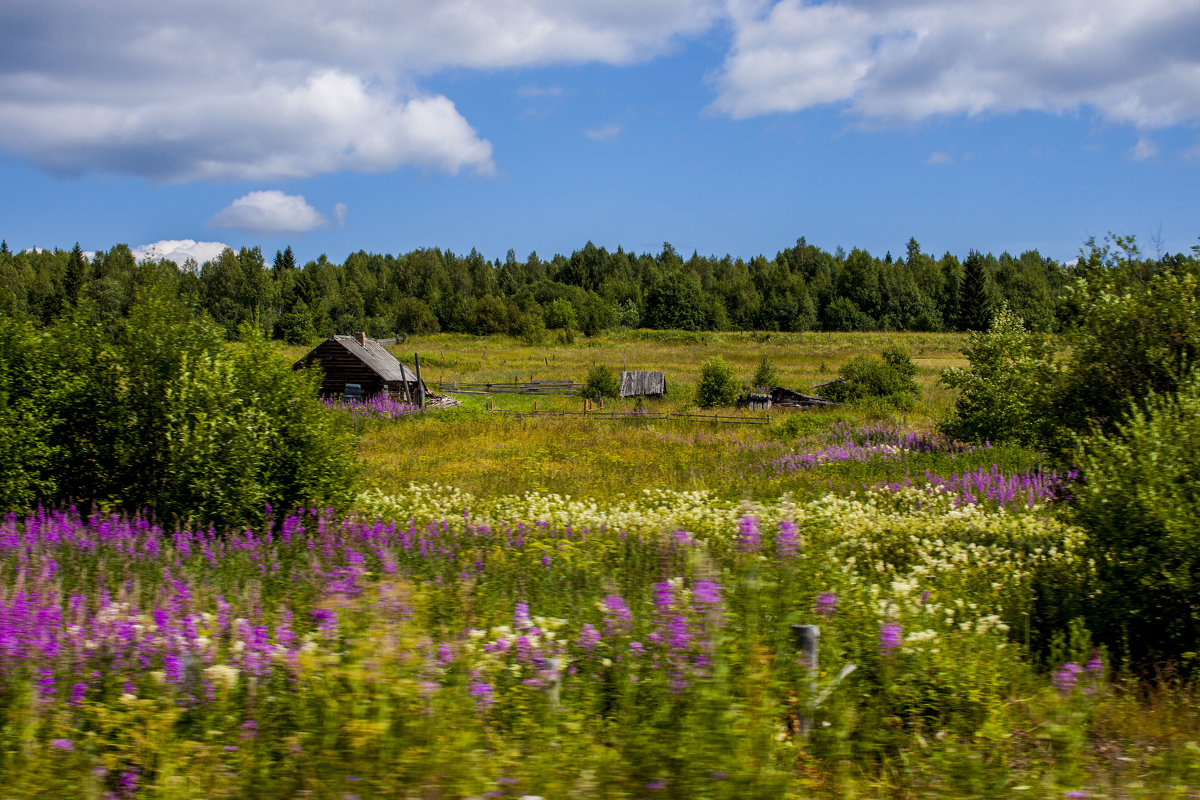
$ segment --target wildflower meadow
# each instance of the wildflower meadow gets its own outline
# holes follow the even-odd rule
[[[352,417],[361,439],[362,478],[355,500],[345,508],[262,508],[261,523],[218,527],[123,513],[101,503],[13,512],[0,519],[0,798],[677,798],[993,797],[1182,798],[1200,796],[1200,721],[1185,682],[1142,683],[1090,636],[1083,619],[1094,570],[1086,534],[1068,511],[1079,474],[1052,466],[1035,450],[951,440],[908,418],[845,409],[777,416],[770,424],[733,429],[656,419],[524,421],[489,415],[477,404],[435,413],[381,400],[365,406],[329,402],[323,413]]]

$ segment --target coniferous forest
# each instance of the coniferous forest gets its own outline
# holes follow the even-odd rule
[[[1016,256],[1006,253],[928,254],[911,238],[903,254],[878,256],[861,249],[826,251],[801,239],[770,257],[682,256],[667,242],[658,254],[609,251],[590,242],[574,252],[544,260],[534,251],[521,261],[511,249],[503,260],[427,247],[398,255],[354,252],[339,266],[323,256],[300,266],[290,247],[270,257],[256,247],[228,250],[206,263],[139,262],[123,243],[88,258],[78,245],[71,250],[28,250],[13,254],[6,244],[0,253],[0,312],[48,324],[84,301],[102,318],[124,319],[140,290],[154,285],[216,321],[232,339],[242,324],[251,322],[269,336],[298,345],[333,334],[362,330],[374,337],[436,332],[507,333],[537,343],[551,330],[570,330],[589,335],[616,326],[682,330],[845,331],[960,331],[985,329],[995,309],[1006,303],[1033,331],[1054,332],[1068,322],[1072,311],[1063,301],[1063,289],[1079,270],[1111,259],[1110,246],[1087,242],[1078,262],[1065,265],[1031,250]],[[1118,239],[1117,249],[1133,247],[1129,240]]]

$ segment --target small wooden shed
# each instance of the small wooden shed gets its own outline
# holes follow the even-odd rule
[[[325,374],[319,392],[324,397],[345,397],[349,399],[362,399],[385,392],[397,399],[408,399],[415,403],[425,390],[417,375],[386,350],[380,342],[366,337],[365,333],[332,336],[294,364],[296,370],[318,363]]]
[[[620,390],[620,397],[636,397],[640,396],[657,397],[662,398],[666,393],[665,373],[661,371],[623,371],[621,375]]]

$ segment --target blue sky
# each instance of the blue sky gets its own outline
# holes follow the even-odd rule
[[[380,0],[174,3],[138,0],[7,0],[0,10],[0,233],[13,248],[130,245],[142,252],[209,258],[219,246],[260,245],[268,256],[290,243],[303,262],[323,252],[338,262],[355,249],[396,253],[430,245],[488,256],[568,253],[587,242],[656,253],[667,240],[684,254],[771,255],[802,236],[823,247],[901,253],[910,235],[929,253],[1036,249],[1069,260],[1089,235],[1135,233],[1146,250],[1187,251],[1200,233],[1200,0],[1011,0],[1003,4],[957,0],[725,0]]]

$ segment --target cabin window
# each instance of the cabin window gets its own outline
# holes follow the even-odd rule
[[[364,395],[361,384],[355,383],[346,383],[343,393],[343,400],[350,401],[359,401],[363,399]]]

